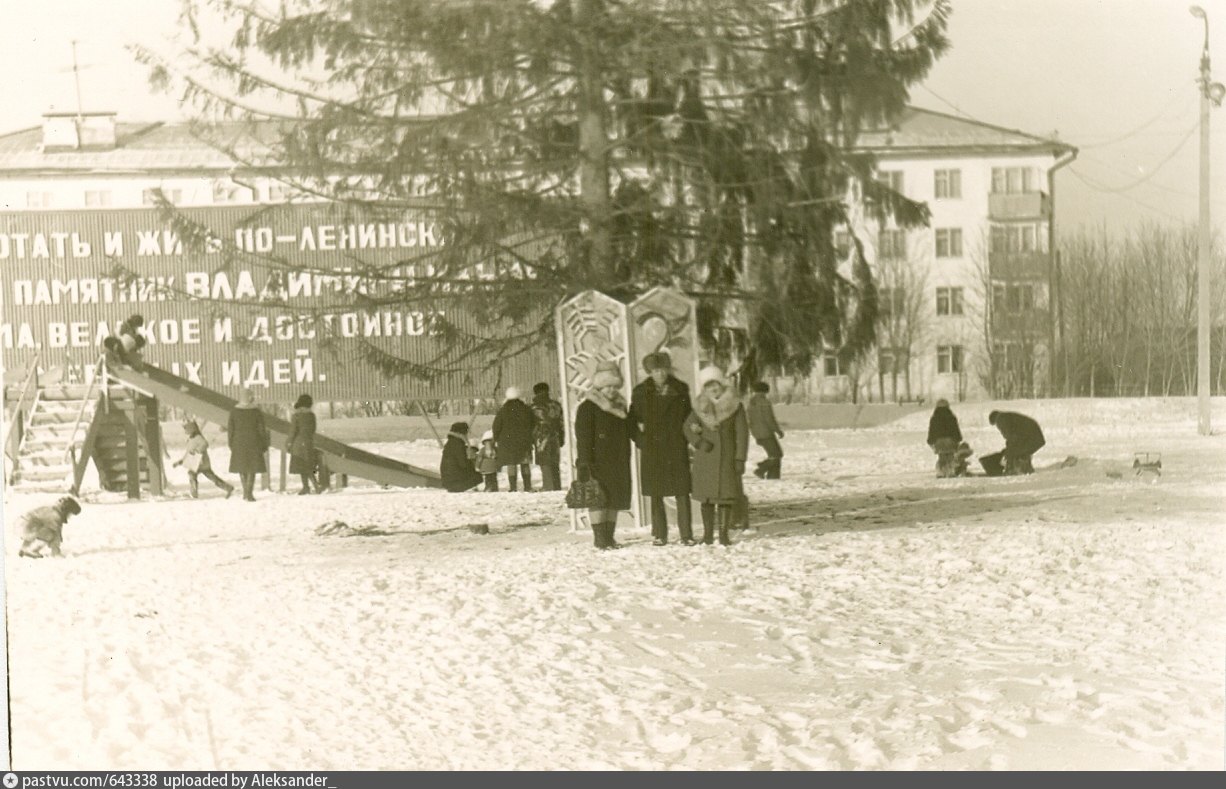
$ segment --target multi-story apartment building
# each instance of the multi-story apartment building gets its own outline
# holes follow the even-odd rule
[[[815,375],[821,398],[890,400],[944,397],[955,399],[1036,394],[1046,390],[1057,323],[1051,307],[1059,279],[1054,253],[1054,171],[1073,160],[1077,150],[1061,142],[912,107],[891,128],[862,134],[859,145],[878,159],[878,177],[909,198],[927,203],[932,214],[929,227],[908,230],[876,224],[861,205],[853,205],[851,224],[835,242],[850,244],[853,233],[862,243],[881,289],[878,353],[854,362],[829,351]],[[45,115],[43,125],[0,136],[0,210],[118,209],[152,205],[156,188],[181,207],[281,202],[288,198],[287,187],[266,170],[238,165],[233,158],[200,141],[185,123],[118,123],[114,113],[70,114]]]

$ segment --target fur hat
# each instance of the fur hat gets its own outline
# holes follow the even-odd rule
[[[619,366],[616,362],[610,361],[603,361],[598,364],[592,378],[592,386],[597,389],[609,386],[616,386],[620,387],[623,383],[623,377]]]
[[[935,404],[935,408],[949,408],[949,404],[948,400],[942,398],[937,400]]]
[[[663,351],[648,354],[644,357],[642,363],[644,370],[649,373],[656,369],[672,370],[672,363],[669,354]]]
[[[505,400],[508,401],[522,399],[522,392],[517,386],[509,386],[505,392]]]
[[[990,424],[995,425],[1000,411],[992,410],[988,416],[988,420]]]
[[[550,388],[549,383],[541,382],[534,385],[533,390],[535,395],[547,394],[550,392]]]
[[[703,389],[709,382],[716,381],[725,386],[728,385],[722,370],[716,366],[712,365],[708,365],[699,371],[697,379],[697,385],[699,390]]]
[[[469,431],[469,423],[460,421],[452,424],[449,432],[459,434],[467,434]]]
[[[490,441],[494,440],[493,430],[486,430],[481,437],[481,442]]]
[[[770,385],[763,381],[757,381],[752,386],[752,390],[756,393],[760,393],[765,394],[770,392]]]

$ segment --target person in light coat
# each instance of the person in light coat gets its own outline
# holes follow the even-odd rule
[[[699,392],[693,402],[693,411],[686,421],[686,435],[695,450],[692,463],[693,497],[699,501],[704,530],[703,543],[712,545],[717,518],[720,545],[731,545],[729,534],[737,505],[744,497],[742,479],[745,469],[749,434],[746,414],[734,388],[729,385],[719,367],[707,366],[698,373]]]
[[[189,481],[190,496],[194,499],[199,496],[198,477],[203,475],[224,491],[227,500],[234,491],[234,486],[224,481],[213,471],[208,453],[209,445],[198,425],[194,420],[187,420],[183,426],[188,438],[184,455],[172,465],[186,468]]]

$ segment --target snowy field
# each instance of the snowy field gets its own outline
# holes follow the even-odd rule
[[[7,569],[14,769],[402,768],[1165,769],[1223,768],[1226,667],[1226,436],[1196,437],[1193,400],[1008,403],[1039,418],[1049,439],[1030,478],[935,480],[924,439],[927,412],[873,429],[788,432],[783,482],[747,481],[758,531],[731,547],[653,548],[645,532],[619,528],[625,551],[596,552],[588,535],[570,533],[560,494],[450,494],[360,487],[312,498],[261,492],[255,504],[223,499],[203,480],[204,500],[189,501],[181,470],[172,470],[177,494],[152,504],[87,494],[84,514],[68,524],[64,560],[18,560],[9,531]],[[984,454],[1001,448],[984,404],[954,406],[973,449]],[[438,447],[419,441],[368,447],[435,467]],[[1133,451],[1162,452],[1163,477],[1153,484],[1131,474]],[[335,518],[370,531],[359,536],[316,536],[315,528]],[[48,496],[9,495],[6,521]],[[1217,430],[1226,424],[1226,403],[1214,402]],[[465,527],[488,523],[486,537]]]

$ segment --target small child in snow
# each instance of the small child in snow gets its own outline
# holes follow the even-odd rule
[[[188,442],[183,457],[174,462],[173,466],[182,466],[186,468],[189,480],[190,494],[193,499],[198,498],[198,475],[204,475],[225,492],[228,499],[234,491],[234,486],[219,478],[212,469],[208,454],[208,443],[196,422],[190,420],[184,423],[184,429],[188,436]]]
[[[492,430],[486,430],[482,436],[482,447],[477,451],[476,470],[483,475],[485,483],[484,490],[488,492],[498,492],[498,474],[499,468]]]

